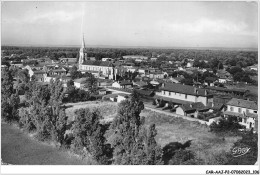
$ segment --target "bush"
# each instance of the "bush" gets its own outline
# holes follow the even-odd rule
[[[154,105],[156,105],[157,104],[155,98],[152,103]]]
[[[216,132],[233,131],[238,131],[238,129],[241,129],[245,127],[241,125],[237,122],[239,122],[236,116],[230,116],[227,118],[221,119],[218,124],[214,122],[210,125],[210,130]]]
[[[159,107],[164,107],[165,106],[165,102],[162,98],[159,103]]]

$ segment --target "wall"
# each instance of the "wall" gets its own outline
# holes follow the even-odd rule
[[[185,116],[185,114],[182,108],[180,107],[179,106],[176,110],[176,114],[180,115]]]
[[[190,95],[185,96],[187,95],[185,94],[172,92],[171,91],[169,95],[169,91],[165,91],[163,90],[160,92],[157,93],[159,94],[155,93],[158,95],[165,97],[167,97],[181,100],[193,102],[197,102],[197,100],[196,96]],[[163,93],[165,92],[165,94]]]
[[[235,112],[239,113],[239,107],[240,108],[241,108],[241,112],[240,113],[243,114],[245,112],[246,113],[247,108],[245,108],[235,106],[227,105],[227,111]],[[258,114],[258,111],[256,110],[248,109],[249,114],[250,113],[254,113],[254,111],[257,111]],[[231,109],[229,108],[233,107],[233,111],[231,111]]]
[[[118,82],[114,82],[112,85],[112,87],[121,88],[120,84]]]

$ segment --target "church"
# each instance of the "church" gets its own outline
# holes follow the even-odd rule
[[[114,65],[113,66],[112,62],[106,61],[96,61],[88,60],[87,54],[85,46],[84,35],[82,39],[82,44],[79,53],[79,60],[78,62],[79,66],[79,71],[81,71],[83,73],[87,72],[91,73],[97,78],[107,79],[111,79],[115,80],[116,78],[116,71]]]

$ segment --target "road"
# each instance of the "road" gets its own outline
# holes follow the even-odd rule
[[[1,154],[3,162],[10,164],[19,165],[81,165],[88,164],[87,160],[82,160],[77,157],[59,149],[47,144],[37,141],[33,139],[28,135],[24,133],[19,129],[13,126],[6,124],[1,123]]]

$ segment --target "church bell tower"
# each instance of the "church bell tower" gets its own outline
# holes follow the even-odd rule
[[[78,60],[79,65],[79,69],[81,69],[81,67],[82,63],[86,60],[87,56],[86,48],[85,47],[84,34],[83,35],[82,39],[82,43],[79,53],[79,62]]]

